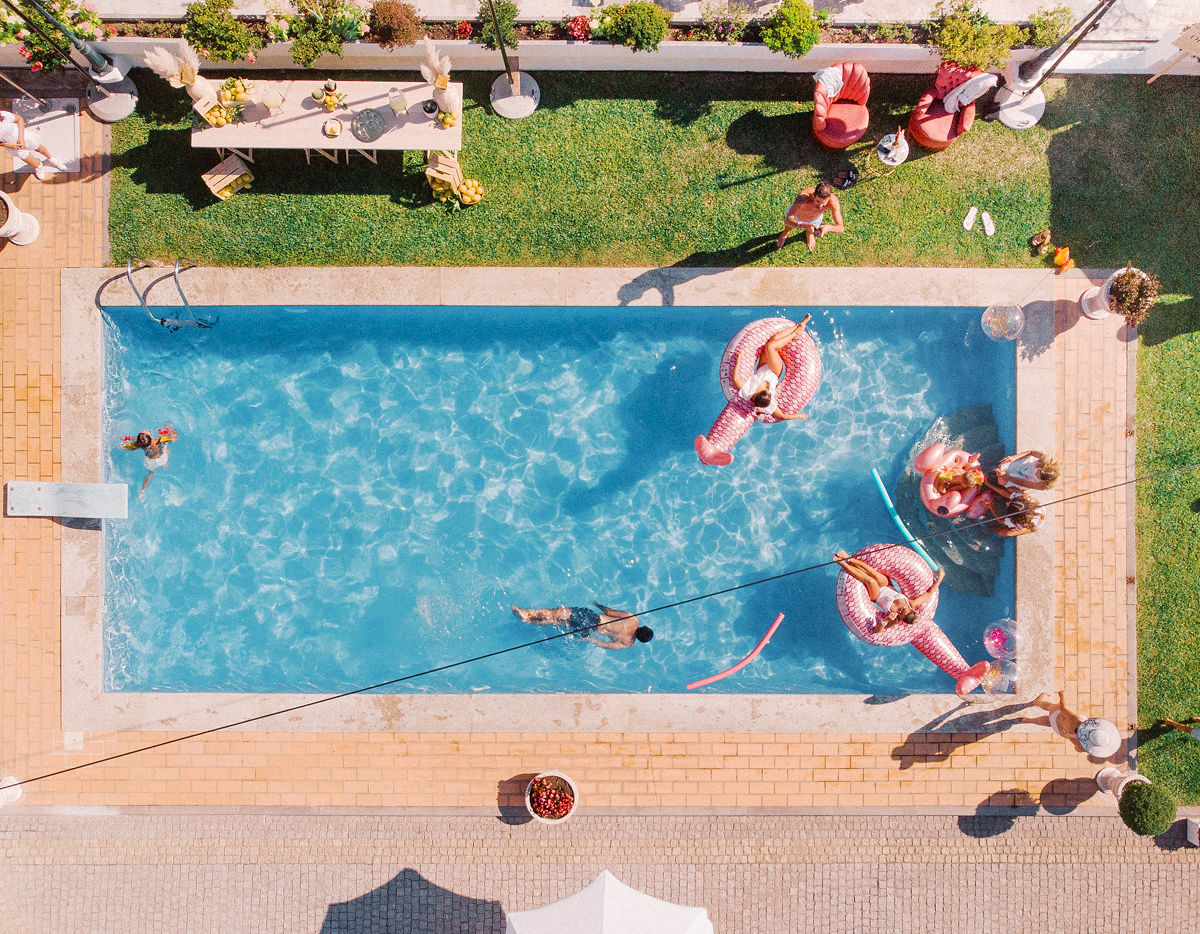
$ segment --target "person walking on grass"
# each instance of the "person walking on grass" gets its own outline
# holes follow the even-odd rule
[[[817,238],[830,233],[839,233],[845,230],[839,199],[833,194],[833,187],[828,181],[822,181],[817,186],[801,191],[787,211],[784,221],[784,229],[776,239],[776,248],[782,249],[790,232],[797,229],[804,231],[809,251],[814,251]],[[826,212],[832,213],[832,223],[826,223]]]

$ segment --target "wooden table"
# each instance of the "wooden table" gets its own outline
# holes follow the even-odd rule
[[[448,129],[440,126],[433,115],[426,115],[421,104],[432,97],[433,86],[424,82],[382,82],[352,81],[338,82],[337,91],[345,95],[346,103],[331,113],[311,96],[314,90],[323,87],[323,80],[268,82],[251,79],[254,83],[253,95],[258,98],[269,85],[277,89],[284,99],[281,108],[274,114],[258,103],[247,102],[243,111],[244,119],[221,127],[206,126],[192,130],[191,145],[196,148],[214,148],[222,157],[227,149],[252,163],[254,149],[303,149],[308,161],[314,152],[337,164],[353,150],[377,165],[377,151],[434,150],[459,151],[462,146],[462,83],[452,82],[448,90],[458,122]],[[386,129],[378,139],[367,143],[355,137],[350,129],[354,113],[373,108],[384,116]],[[410,105],[402,120],[392,112],[387,95],[393,86],[405,92]],[[338,118],[344,126],[340,136],[329,138],[321,129],[329,118]]]

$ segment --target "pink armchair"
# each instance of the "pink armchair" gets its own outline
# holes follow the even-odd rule
[[[827,95],[824,83],[817,82],[814,95],[813,132],[818,141],[831,149],[845,149],[862,137],[868,126],[869,114],[866,106],[870,92],[870,81],[867,71],[862,64],[845,62],[830,67],[841,70],[843,84],[839,92],[832,98]]]
[[[968,131],[973,124],[976,112],[974,101],[970,101],[956,111],[948,110],[943,102],[945,97],[960,86],[985,74],[981,70],[963,68],[952,62],[943,62],[938,71],[934,85],[927,90],[919,100],[909,122],[909,137],[927,149],[942,150]]]

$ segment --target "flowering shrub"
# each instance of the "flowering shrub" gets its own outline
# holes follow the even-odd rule
[[[32,71],[48,70],[61,71],[65,64],[63,57],[43,38],[7,7],[0,7],[0,43],[17,45],[19,54],[28,62]],[[103,27],[92,0],[47,0],[43,5],[51,14],[81,38],[92,39],[116,32],[114,27]],[[28,17],[39,25],[45,33],[54,39],[56,46],[66,52],[71,48],[69,41],[59,30],[32,7],[23,7]]]
[[[468,40],[472,37],[474,30],[473,25],[469,22],[464,20],[457,23],[455,30],[455,38],[459,39]]]
[[[565,26],[566,31],[571,39],[578,41],[586,41],[590,39],[592,31],[592,20],[587,16],[576,16],[566,21]]]
[[[232,12],[233,0],[203,0],[188,5],[183,30],[183,37],[199,54],[212,61],[236,61],[244,59],[254,63],[256,51],[262,47],[262,40],[252,33]]]
[[[699,40],[720,41],[732,44],[738,42],[752,18],[751,9],[737,0],[705,0],[700,9],[701,20],[694,30],[694,38]]]
[[[937,50],[942,60],[953,62],[964,68],[985,70],[1002,67],[1008,62],[1012,49],[1022,44],[1027,37],[1026,32],[1014,24],[997,24],[976,6],[974,0],[939,0],[933,11],[933,17],[926,25],[929,30],[932,44]]]
[[[564,780],[556,776],[546,776],[533,779],[529,789],[529,799],[532,810],[540,817],[552,820],[562,819],[569,815],[574,807],[575,800],[569,784]]]
[[[294,63],[309,68],[321,54],[328,53],[342,57],[343,42],[359,39],[368,32],[367,10],[352,0],[288,0],[288,7],[282,7],[269,1],[266,23],[271,41],[292,41],[291,55]]]

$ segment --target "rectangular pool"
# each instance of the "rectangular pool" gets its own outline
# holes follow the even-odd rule
[[[635,308],[223,307],[213,330],[168,333],[137,308],[108,309],[105,324],[106,480],[141,485],[142,455],[120,449],[120,438],[171,421],[181,436],[127,523],[105,523],[104,683],[108,691],[298,693],[343,691],[491,652],[550,633],[515,619],[508,607],[606,604],[629,611],[658,607],[829,560],[834,550],[898,539],[869,475],[876,466],[893,489],[912,451],[938,417],[990,405],[1000,443],[1013,449],[1015,348],[986,339],[975,308]],[[409,681],[389,690],[443,693],[672,693],[741,659],[779,611],[788,617],[759,660],[708,690],[738,694],[950,692],[952,682],[909,646],[882,650],[856,641],[836,615],[833,569],[824,568],[645,616],[657,635],[651,643],[612,653],[566,638]],[[715,373],[724,344],[747,321],[780,313],[797,320],[809,310],[825,371],[808,420],[751,428],[726,469],[702,466],[691,439],[706,432],[725,403]],[[1013,558],[997,538],[994,588],[943,589],[937,620],[970,662],[982,656],[982,625],[1013,613]]]

